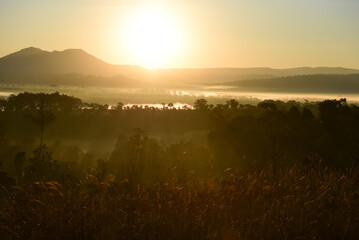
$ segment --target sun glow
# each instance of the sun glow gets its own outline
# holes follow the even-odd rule
[[[157,68],[161,67],[178,53],[181,46],[181,36],[179,27],[175,23],[173,18],[160,8],[150,7],[145,8],[133,14],[125,26],[123,38],[124,37],[125,50],[135,63],[148,68]]]

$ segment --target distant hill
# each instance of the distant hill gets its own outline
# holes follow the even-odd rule
[[[135,70],[140,70],[140,67],[132,66],[121,66],[109,64],[91,55],[80,49],[70,49],[62,51],[56,51],[50,52],[39,49],[38,48],[30,47],[8,55],[4,57],[0,58],[0,72],[3,73],[30,74],[58,74],[77,73],[87,75],[112,76],[119,74],[123,71],[134,69]]]
[[[158,71],[162,74],[173,79],[181,81],[185,81],[188,83],[197,83],[216,84],[226,82],[238,81],[242,80],[261,79],[268,79],[277,77],[290,76],[301,75],[324,74],[359,74],[359,70],[355,69],[351,69],[336,67],[319,67],[315,68],[307,67],[301,67],[299,68],[282,69],[262,68],[215,68],[193,69],[163,69]]]
[[[313,75],[304,75],[292,76],[280,77],[269,79],[263,79],[245,80],[227,83],[224,83],[227,85],[237,87],[237,90],[244,91],[250,91],[255,92],[259,91],[266,92],[286,92],[317,93],[359,93],[359,74],[315,74]]]
[[[116,65],[109,64],[91,55],[80,49],[70,49],[62,51],[58,51],[48,52],[34,47],[30,47],[8,55],[4,57],[0,58],[0,82],[5,83],[40,84],[54,84],[82,86],[104,86],[127,87],[138,87],[143,82],[139,79],[146,79],[146,70],[138,66]]]
[[[150,85],[168,87],[168,86],[199,85],[207,83],[214,84],[244,80],[263,79],[272,79],[278,77],[300,75],[323,74],[359,74],[359,70],[354,69],[322,67],[316,68],[305,67],[286,69],[258,68],[214,68],[192,69],[165,69],[149,70],[138,66],[124,65],[115,65],[107,63],[91,55],[80,49],[70,49],[62,51],[45,51],[38,48],[30,47],[0,58],[0,82],[4,83],[51,84],[81,85],[102,86],[114,86],[118,87],[125,86],[141,87]]]

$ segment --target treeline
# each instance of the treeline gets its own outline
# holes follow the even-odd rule
[[[112,108],[106,105],[86,104],[79,99],[57,93],[51,94],[40,94],[23,93],[16,96],[12,95],[2,102],[5,109],[0,113],[1,141],[0,154],[3,171],[7,171],[12,178],[17,179],[21,176],[28,176],[27,183],[37,179],[41,174],[28,170],[35,158],[43,157],[43,151],[49,153],[48,160],[57,164],[44,163],[39,165],[58,167],[72,171],[63,174],[79,176],[90,167],[94,167],[99,159],[109,165],[112,173],[126,179],[132,166],[137,172],[130,173],[147,182],[156,182],[168,169],[177,168],[184,172],[193,171],[204,177],[209,175],[219,176],[228,168],[241,172],[252,170],[270,169],[274,178],[280,169],[294,165],[305,166],[314,165],[320,162],[326,166],[343,168],[359,164],[359,107],[354,104],[348,104],[345,99],[324,101],[315,103],[290,101],[286,102],[270,100],[261,101],[257,106],[240,104],[235,98],[223,104],[211,105],[204,99],[197,99],[192,108],[177,109],[171,104],[164,104],[162,109],[136,106],[124,108],[121,102]],[[22,163],[19,167],[19,156],[23,158]],[[43,170],[44,174],[53,170]]]
[[[42,109],[45,109],[53,112],[64,111],[78,110],[88,105],[88,104],[83,103],[80,99],[62,94],[60,94],[57,92],[51,94],[41,93],[32,93],[24,92],[17,95],[12,94],[6,99],[0,99],[0,108],[4,111],[8,112],[9,111],[34,111]]]

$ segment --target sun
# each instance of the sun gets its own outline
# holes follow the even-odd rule
[[[152,7],[146,7],[134,13],[125,25],[123,37],[124,37],[124,47],[131,60],[137,64],[147,68],[158,68],[163,66],[168,61],[175,56],[181,46],[181,36],[179,27],[176,24],[173,18],[160,8]]]

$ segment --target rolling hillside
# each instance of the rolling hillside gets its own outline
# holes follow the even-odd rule
[[[271,80],[273,84],[283,85],[287,78],[277,78],[298,75],[327,74],[335,74],[339,75],[348,74],[359,74],[359,70],[353,69],[324,67],[314,68],[306,67],[286,69],[258,68],[214,68],[192,69],[163,69],[149,70],[138,66],[122,65],[115,65],[107,63],[95,57],[80,49],[70,49],[62,51],[45,51],[38,48],[30,47],[0,58],[0,83],[46,84],[51,84],[83,86],[132,87],[158,87],[179,86],[188,85],[193,86],[205,84],[215,84],[227,82],[236,82],[241,81],[238,86],[251,87],[262,84],[266,90],[268,82],[263,79],[279,79],[277,80]],[[276,83],[278,81],[282,84]]]

